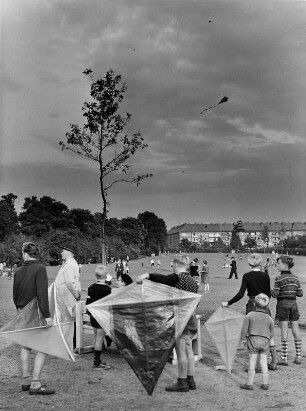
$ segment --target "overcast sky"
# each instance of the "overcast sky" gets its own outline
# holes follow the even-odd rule
[[[81,108],[84,101],[89,99],[89,81],[81,72],[89,66],[101,78],[110,67],[126,81],[128,89],[122,109],[122,115],[128,110],[133,116],[128,129],[132,132],[140,130],[150,148],[134,157],[132,163],[134,172],[150,172],[155,175],[137,188],[125,184],[115,186],[110,195],[111,217],[136,216],[147,209],[165,220],[168,228],[186,222],[281,221],[306,221],[306,38],[305,34],[306,6],[305,1],[220,1],[62,0],[1,0],[1,88],[0,195],[12,192],[18,195],[17,207],[19,212],[25,197],[47,195],[66,204],[70,208],[87,208],[94,212],[102,210],[97,165],[60,149],[58,142],[64,139],[70,123],[84,124]],[[203,109],[217,103],[224,96],[228,96],[229,101],[201,114]]]

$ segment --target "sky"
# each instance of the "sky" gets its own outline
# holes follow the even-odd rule
[[[1,0],[1,96],[0,139],[0,196],[11,192],[17,195],[16,208],[20,211],[26,196],[49,196],[73,208],[85,208],[94,212],[102,210],[97,164],[61,149],[58,142],[63,140],[71,122],[83,126],[82,105],[89,97],[90,82],[82,72],[89,66],[99,79],[111,68],[127,83],[128,88],[120,113],[131,112],[132,118],[126,130],[130,133],[140,131],[149,147],[134,156],[130,162],[132,173],[152,173],[153,177],[142,182],[139,187],[123,184],[115,185],[109,195],[110,207],[109,217],[134,217],[147,210],[164,219],[168,229],[181,223],[252,221],[306,221],[306,38],[305,34],[306,2],[300,1],[158,0]],[[223,96],[229,97],[227,102],[201,114],[202,110],[219,102]]]

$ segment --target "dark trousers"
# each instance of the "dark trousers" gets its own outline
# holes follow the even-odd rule
[[[237,270],[233,269],[231,269],[229,277],[230,280],[233,276],[235,273],[235,279],[239,279],[238,278]]]

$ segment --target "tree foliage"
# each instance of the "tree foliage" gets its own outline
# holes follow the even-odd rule
[[[7,233],[0,243],[0,261],[5,261],[9,264],[20,263],[22,259],[21,252],[22,243],[26,241],[35,241],[42,250],[41,258],[44,263],[58,265],[61,261],[59,245],[68,242],[73,244],[78,254],[78,261],[82,263],[90,262],[101,262],[101,246],[100,235],[102,220],[102,213],[93,213],[89,210],[78,208],[69,209],[66,205],[49,197],[38,198],[34,196],[25,198],[23,210],[19,215],[14,211],[14,219],[15,224],[11,226],[11,231]],[[141,219],[130,217],[120,219],[114,218],[107,219],[105,225],[105,241],[107,256],[117,258],[126,258],[127,254],[131,258],[137,258],[146,250],[145,242],[147,232]],[[9,204],[13,204],[17,197],[3,196],[3,201],[10,199]],[[165,227],[165,222],[154,215],[161,227]]]
[[[17,213],[15,209],[15,203],[17,196],[10,192],[9,194],[1,196],[0,203],[0,240],[3,240],[10,235],[18,231],[19,227],[18,222],[18,217]]]
[[[44,196],[39,199],[35,196],[30,197],[26,197],[22,208],[24,211],[20,213],[19,218],[22,233],[26,235],[33,235],[36,237],[41,237],[52,230],[69,228],[71,224],[68,208],[66,205],[47,196]]]
[[[145,230],[144,245],[144,254],[149,255],[152,253],[158,254],[165,249],[167,240],[167,229],[164,220],[156,216],[153,212],[145,211],[144,213],[140,213],[137,218],[141,221]]]
[[[136,132],[130,136],[124,131],[126,126],[131,118],[130,112],[124,116],[119,113],[120,105],[127,90],[127,84],[123,83],[120,75],[116,75],[112,69],[109,69],[103,78],[95,80],[91,68],[86,68],[83,73],[91,80],[90,96],[93,100],[84,102],[82,109],[85,119],[85,123],[82,128],[76,124],[70,124],[70,131],[66,133],[66,142],[60,141],[59,143],[62,149],[67,149],[96,163],[99,170],[100,177],[101,209],[101,232],[100,232],[102,247],[102,259],[105,263],[106,258],[105,249],[105,223],[110,204],[107,198],[109,191],[115,184],[122,183],[134,183],[138,186],[142,180],[152,176],[148,173],[140,174],[134,177],[127,177],[131,167],[128,161],[139,150],[145,149],[147,147],[140,132]]]

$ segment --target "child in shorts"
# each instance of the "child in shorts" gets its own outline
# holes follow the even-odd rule
[[[290,271],[294,264],[292,256],[282,255],[277,258],[277,267],[280,275],[276,277],[274,287],[271,294],[273,298],[277,298],[276,312],[276,316],[280,323],[281,333],[281,359],[278,363],[278,365],[288,366],[288,322],[290,322],[295,344],[296,356],[294,362],[296,364],[301,364],[301,338],[298,321],[300,316],[296,301],[296,297],[303,297],[303,291],[301,287],[299,278]]]
[[[110,282],[112,278],[108,272],[107,266],[102,265],[98,265],[95,270],[95,274],[97,281],[89,286],[88,290],[88,294],[86,302],[86,305],[94,302],[111,294],[111,289],[107,282]],[[105,331],[91,314],[89,312],[91,326],[93,327],[94,333],[94,360],[93,369],[102,369],[107,370],[111,368],[111,366],[101,361],[101,358],[103,343],[105,336]]]
[[[262,293],[255,297],[255,311],[252,311],[247,314],[244,321],[241,333],[241,338],[243,341],[243,345],[246,345],[249,353],[249,365],[247,382],[239,387],[242,389],[249,390],[253,390],[253,384],[258,353],[260,360],[260,364],[262,372],[263,382],[261,385],[261,389],[265,390],[269,390],[268,379],[268,370],[267,357],[269,350],[269,344],[274,332],[274,323],[272,318],[267,314],[266,309],[269,303],[269,297]]]

